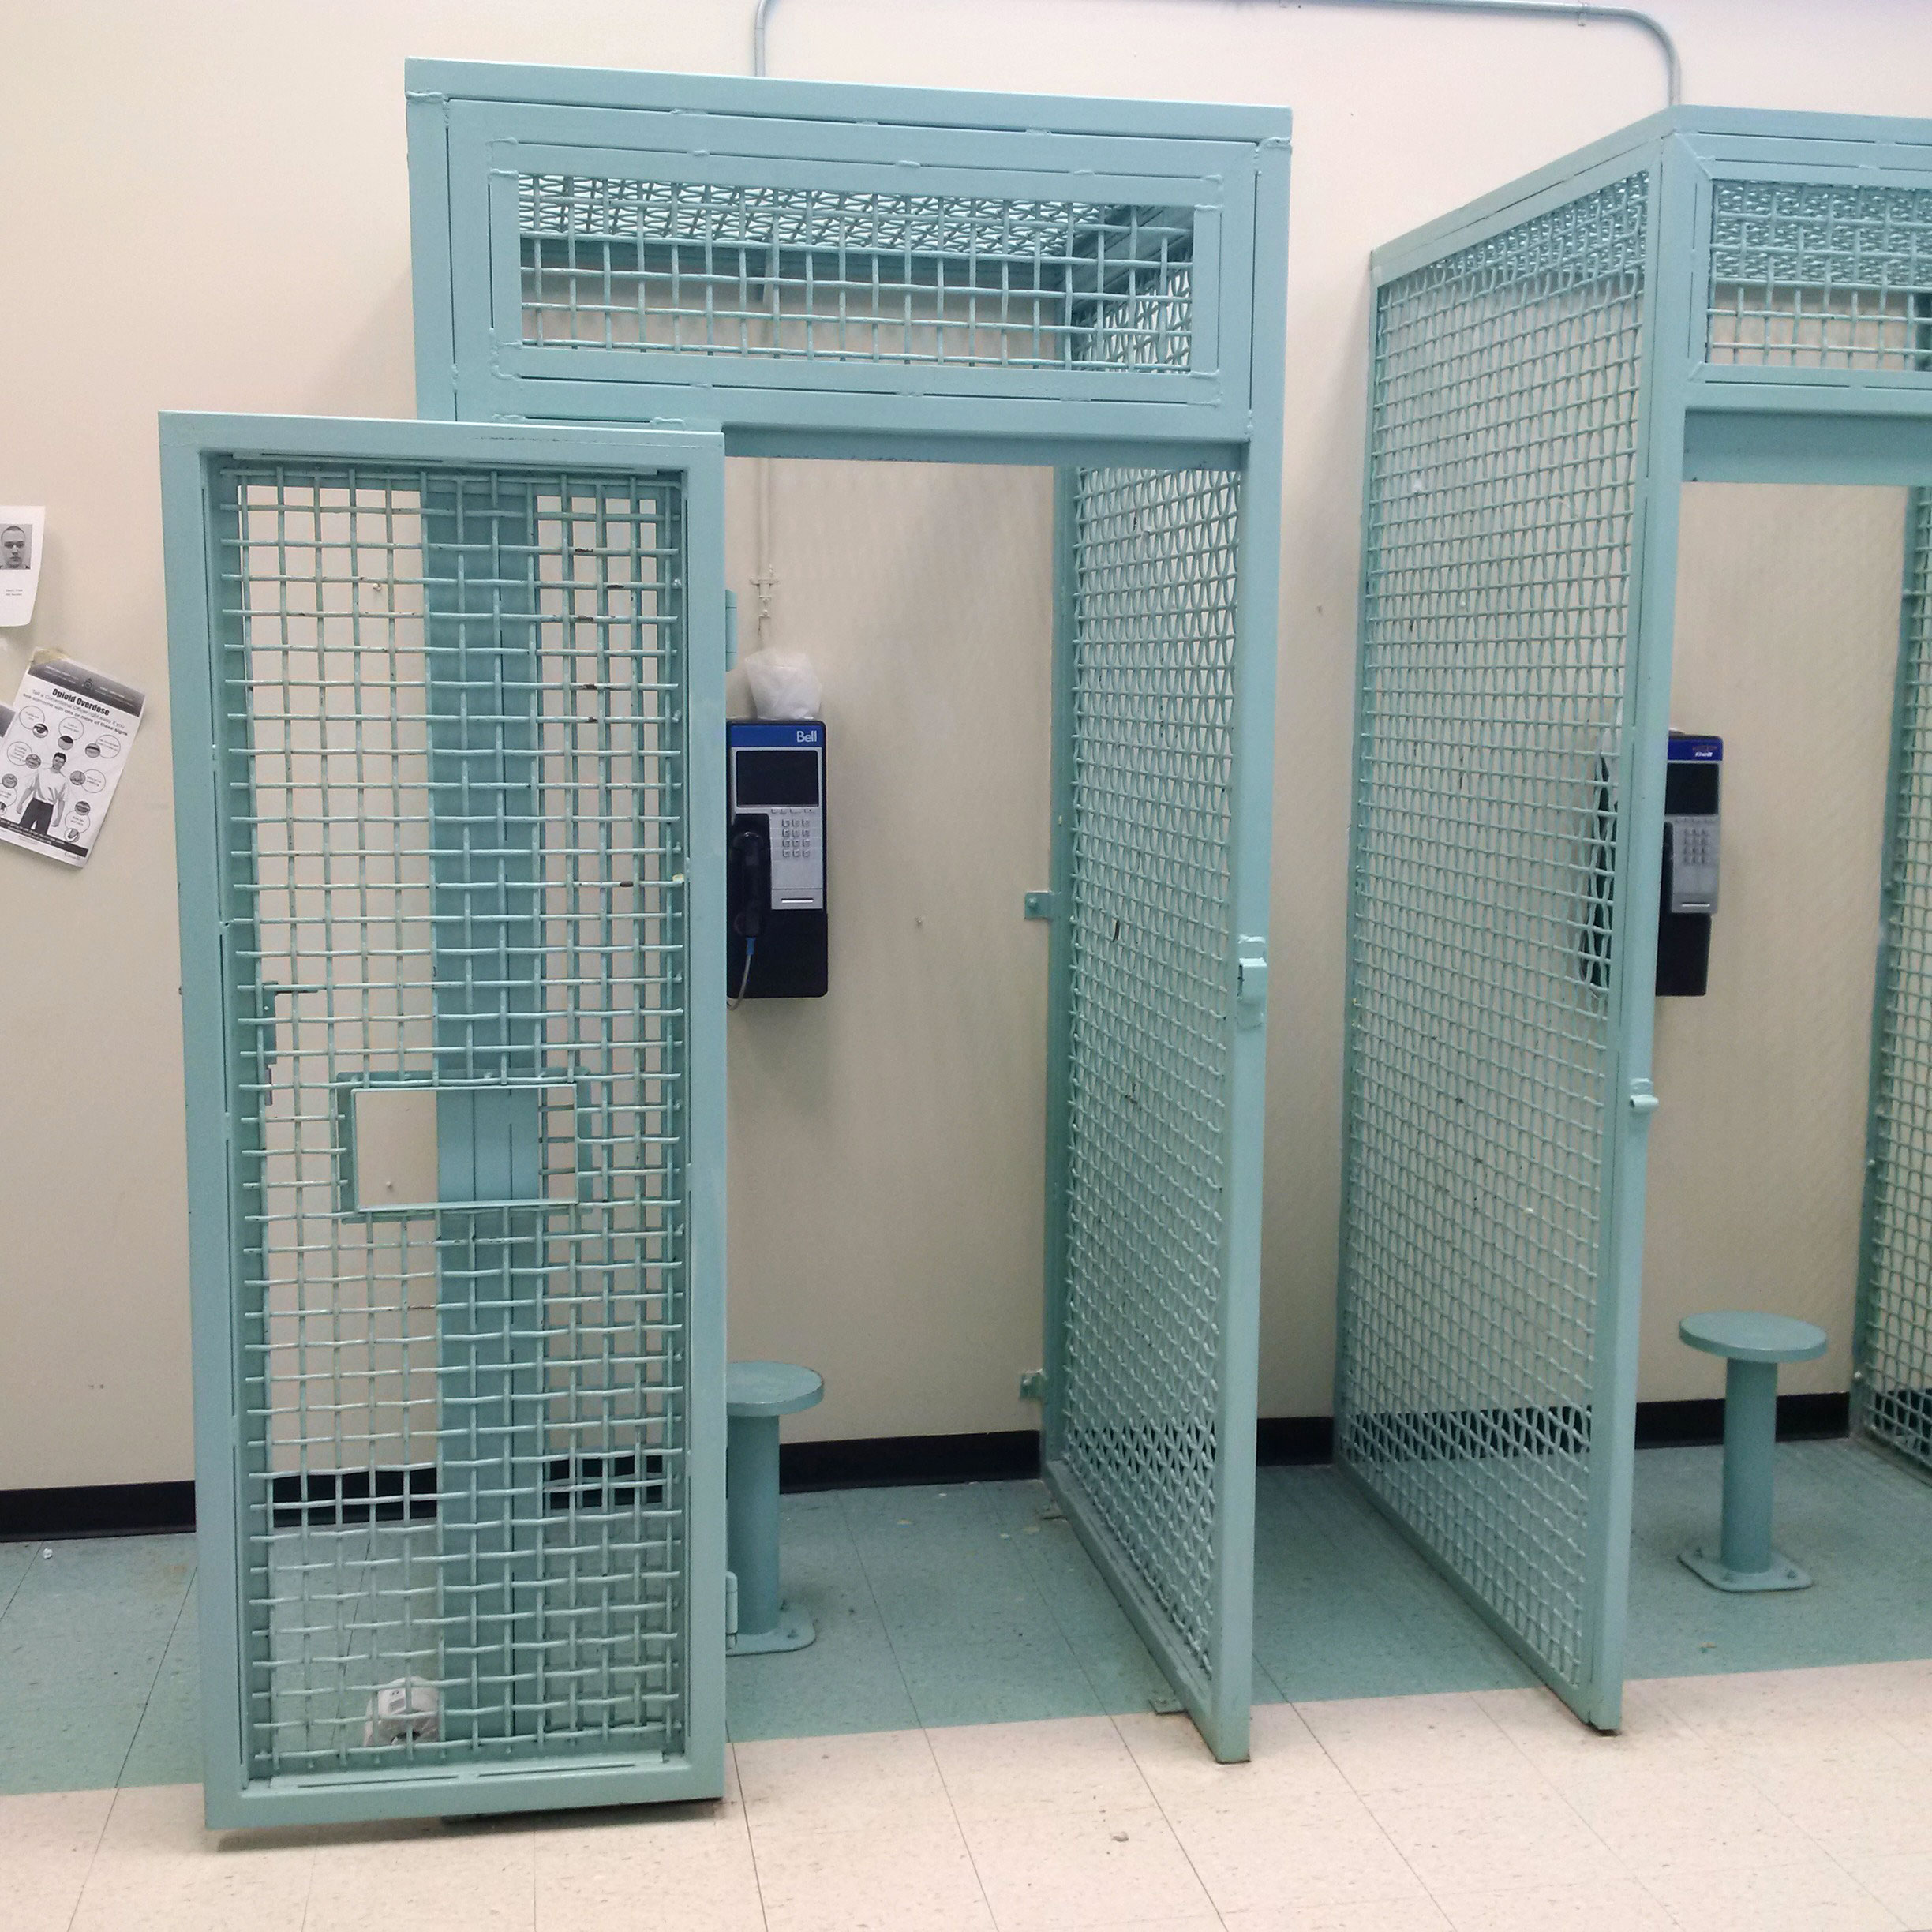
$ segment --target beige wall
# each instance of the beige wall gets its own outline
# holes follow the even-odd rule
[[[1672,717],[1676,727],[1724,737],[1722,872],[1706,998],[1657,1002],[1654,1080],[1663,1101],[1650,1131],[1641,1387],[1648,1399],[1719,1394],[1724,1365],[1678,1342],[1678,1319],[1699,1309],[1742,1305],[1788,1313],[1823,1325],[1832,1341],[1824,1358],[1782,1372],[1787,1391],[1847,1388],[1863,1163],[1884,798],[1897,649],[1905,505],[1903,490],[1692,485],[1685,489]]]
[[[49,505],[48,562],[35,626],[0,641],[0,689],[11,690],[32,647],[59,647],[152,688],[157,698],[99,856],[81,875],[0,852],[0,1487],[178,1477],[190,1462],[174,922],[153,413],[165,406],[406,415],[411,406],[401,61],[408,54],[743,71],[751,5],[340,0],[308,6],[0,2],[9,65],[0,151],[10,232],[0,302],[0,499]],[[1045,619],[1038,479],[784,471],[778,491],[779,634],[824,656],[837,746],[840,999],[810,1016],[750,1015],[734,1032],[734,1347],[803,1355],[826,1368],[836,1394],[807,1425],[825,1434],[1012,1426],[1013,1372],[1037,1360],[1040,935],[1011,911],[1044,859],[1042,681],[1027,638]],[[1297,110],[1262,1406],[1276,1414],[1325,1409],[1331,1344],[1342,924],[1368,251],[1372,245],[1660,104],[1657,57],[1641,36],[1614,28],[1185,0],[783,0],[770,36],[773,71],[807,77],[1286,102]],[[1896,113],[1932,112],[1932,9],[1911,0],[1654,0],[1679,36],[1693,99]],[[915,869],[895,829],[930,830],[931,777],[961,754],[954,719],[998,717],[1002,761],[979,776],[982,865],[923,837]],[[63,1210],[70,1113],[88,1144],[85,1204]],[[831,1237],[807,1271],[787,1266],[788,1229],[800,1219]],[[1816,1209],[1822,1254],[1844,1221],[1837,1197]]]

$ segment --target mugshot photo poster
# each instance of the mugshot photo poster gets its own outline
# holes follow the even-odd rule
[[[41,567],[45,528],[45,511],[41,506],[0,506],[0,628],[24,626],[32,616]]]

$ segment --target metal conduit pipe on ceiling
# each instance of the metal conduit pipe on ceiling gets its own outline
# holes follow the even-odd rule
[[[1646,33],[1657,46],[1665,63],[1668,105],[1678,106],[1682,98],[1680,58],[1668,30],[1653,16],[1634,8],[1591,5],[1589,0],[1292,0],[1294,6],[1399,9],[1563,19],[1582,25],[1600,24],[1625,25]],[[769,19],[779,0],[758,0],[753,21],[754,73],[762,77],[767,73],[767,32]],[[1286,8],[1290,0],[1274,0],[1278,8]]]
[[[1585,0],[1292,0],[1294,6],[1408,10],[1568,20],[1580,24],[1624,25],[1646,34],[1659,48],[1664,62],[1668,105],[1678,106],[1682,96],[1681,62],[1676,46],[1667,28],[1654,16],[1633,8],[1595,6]],[[761,462],[757,492],[756,562],[752,582],[756,594],[756,635],[760,649],[769,644],[774,586],[771,459]],[[758,0],[753,19],[753,71],[758,77],[767,75],[767,28],[779,0]],[[1290,0],[1275,0],[1278,8],[1285,8]]]

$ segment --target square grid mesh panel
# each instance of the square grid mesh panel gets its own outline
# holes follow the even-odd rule
[[[1379,296],[1354,848],[1338,1454],[1565,1683],[1587,1669],[1586,1544],[1611,1043],[1607,994],[1616,941],[1611,882],[1624,695],[1638,436],[1640,311],[1648,183],[1641,175],[1609,186],[1392,283]]]
[[[1055,369],[1083,362],[1127,369],[1185,371],[1191,367],[1193,215],[1192,209],[537,174],[519,179],[523,341],[530,344],[663,350],[822,363],[957,364]]]
[[[1706,358],[1712,364],[1915,372],[1932,369],[1932,189],[1718,180],[1713,184]]]
[[[1932,1469],[1932,495],[1921,489],[1912,493],[1899,729],[1885,889],[1887,929],[1873,1102],[1871,1160],[1861,1286],[1859,1372],[1853,1391],[1858,1427]]]
[[[1215,1474],[1219,1443],[1230,1009],[1230,889],[1237,480],[1226,473],[1095,470],[1079,474],[1073,527],[1069,1053],[1061,1453],[1068,1466],[1203,1670],[1210,1674],[1215,1612]]]
[[[217,555],[234,1064],[245,1752],[254,1778],[586,1753],[630,1759],[680,1748],[686,1690],[683,504],[679,479],[236,462],[219,466]],[[347,1147],[360,1096],[396,1095],[426,1099],[411,1147]],[[374,1694],[410,1680],[417,1715],[385,1722]]]

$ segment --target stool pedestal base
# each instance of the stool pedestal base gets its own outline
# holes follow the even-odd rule
[[[778,1623],[773,1628],[761,1631],[743,1631],[727,1635],[727,1656],[793,1652],[809,1646],[815,1639],[815,1627],[811,1617],[793,1611],[788,1604],[781,1604]]]
[[[1808,1573],[1775,1550],[1771,1552],[1769,1567],[1755,1571],[1738,1571],[1726,1567],[1719,1554],[1699,1545],[1679,1552],[1679,1560],[1706,1583],[1720,1590],[1735,1593],[1800,1589],[1810,1587],[1813,1580]]]

